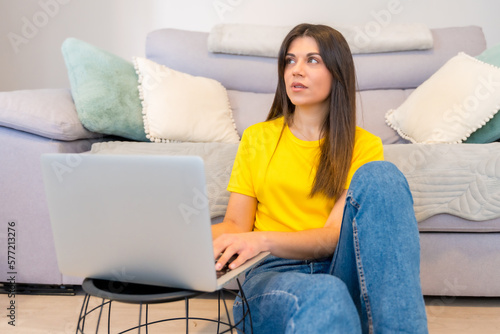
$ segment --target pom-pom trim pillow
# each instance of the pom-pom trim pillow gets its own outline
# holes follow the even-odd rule
[[[238,143],[240,138],[237,133],[226,89],[217,81],[209,78],[197,77],[171,69],[145,58],[135,57],[134,64],[139,77],[139,94],[142,101],[144,125],[147,138],[153,142],[169,142],[173,141],[188,142],[217,142]]]
[[[399,108],[390,110],[386,113],[386,122],[404,138],[414,143],[460,143],[467,139],[472,133],[484,125],[495,115],[500,107],[500,68],[483,62],[462,52],[452,58],[433,75],[413,92]]]

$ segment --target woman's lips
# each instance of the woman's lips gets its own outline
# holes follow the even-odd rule
[[[308,87],[303,84],[299,82],[293,82],[291,85],[292,92],[293,91],[301,91],[308,88]]]

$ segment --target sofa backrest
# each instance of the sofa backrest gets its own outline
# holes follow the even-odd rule
[[[227,89],[260,93],[274,93],[276,88],[277,80],[276,58],[271,58],[210,53],[207,48],[208,33],[173,29],[159,29],[148,34],[146,42],[146,57],[158,63],[179,71],[185,72],[193,75],[212,78],[222,83]],[[427,79],[448,60],[461,51],[473,56],[480,54],[487,46],[481,27],[469,26],[463,27],[432,29],[434,46],[431,50],[362,54],[354,55],[359,90],[390,89],[407,89],[416,88]]]
[[[384,144],[408,143],[399,134],[385,123],[385,115],[388,110],[399,107],[414,89],[424,82],[448,60],[460,52],[464,52],[472,56],[480,54],[486,47],[484,35],[481,28],[473,26],[465,27],[436,29],[432,30],[434,46],[431,50],[354,55],[359,91],[357,95],[357,124],[381,138]],[[169,29],[162,29],[150,33],[147,38],[146,47],[146,57],[158,63],[179,71],[198,76],[208,77],[220,81],[227,89],[237,130],[240,136],[249,125],[265,120],[272,103],[277,82],[276,58],[257,57],[210,53],[207,48],[208,33]]]

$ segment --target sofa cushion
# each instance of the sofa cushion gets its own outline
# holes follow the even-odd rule
[[[226,89],[218,82],[212,79],[192,76],[169,68],[142,57],[135,57],[134,62],[139,78],[140,97],[143,102],[144,125],[147,138],[154,142],[182,141],[187,142],[222,142],[237,143],[239,139],[235,126]]]
[[[487,143],[495,141],[500,139],[500,113],[497,113],[494,118],[489,121],[482,127],[475,131],[466,141],[468,143]],[[478,56],[476,58],[484,62],[495,66],[500,67],[500,44],[488,49]]]
[[[357,124],[364,129],[381,138],[383,144],[396,144],[409,143],[406,139],[403,138],[385,122],[384,116],[388,110],[395,108],[402,104],[413,90],[392,89],[388,90],[370,90],[362,91],[357,93]]]
[[[226,189],[238,147],[238,144],[232,143],[151,143],[129,142],[116,142],[106,142],[93,144],[90,154],[125,154],[148,155],[193,155],[200,156],[204,161],[204,165],[206,174],[207,190],[211,218],[224,216],[229,198],[229,193]]]
[[[416,89],[400,107],[388,111],[386,118],[388,124],[392,127],[404,138],[414,143],[459,143],[465,140],[477,129],[486,124],[486,122],[494,116],[500,107],[500,92],[498,88],[500,80],[500,68],[491,65],[480,61],[464,53],[460,53],[451,59],[430,78]]]
[[[357,92],[357,125],[380,137],[384,144],[408,143],[408,141],[400,137],[397,132],[387,125],[384,120],[384,116],[387,110],[395,108],[405,101],[408,96],[413,90],[370,90]],[[246,128],[258,122],[264,121],[268,114],[274,98],[274,93],[257,93],[228,90],[228,94],[238,132],[240,136]]]
[[[31,133],[52,139],[67,141],[71,141],[80,139],[95,138],[103,135],[91,132],[85,129],[79,119],[69,89],[38,89],[36,90],[25,90],[5,92],[0,92],[0,126],[11,128]]]
[[[474,233],[496,233],[500,232],[500,217],[478,222],[476,221],[465,219],[454,215],[444,214],[440,214],[434,215],[418,223],[419,232],[440,232],[444,233],[451,232]]]
[[[274,93],[261,93],[245,92],[232,90],[228,90],[228,95],[238,133],[241,136],[244,130],[248,127],[259,122],[265,121],[272,105],[274,97]]]
[[[137,77],[132,63],[99,48],[74,38],[68,38],[63,42],[62,51],[68,72],[73,97],[79,117],[84,126],[91,131],[106,134],[119,136],[130,139],[141,141],[146,141],[141,111],[141,104],[137,87]]]

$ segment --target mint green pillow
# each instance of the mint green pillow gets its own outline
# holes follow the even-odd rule
[[[138,89],[138,76],[132,63],[101,49],[75,38],[68,38],[63,42],[62,51],[68,72],[72,95],[79,118],[85,128],[91,131],[109,135],[114,135],[138,141],[147,141],[143,122],[142,107]]]
[[[500,44],[486,50],[482,53],[480,55],[476,56],[476,58],[484,62],[491,64],[495,66],[500,67]]]
[[[500,139],[500,110],[495,116],[482,127],[473,133],[471,135],[464,143],[488,143],[493,142]],[[477,59],[500,68],[500,44],[488,49],[481,54],[476,57]]]

